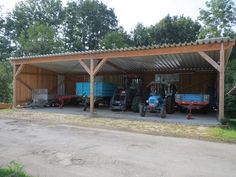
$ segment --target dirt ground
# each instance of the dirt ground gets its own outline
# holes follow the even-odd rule
[[[105,117],[101,117],[101,115],[96,114],[92,117],[88,113],[75,114],[71,114],[62,112],[58,113],[52,112],[48,112],[47,109],[34,109],[36,110],[28,109],[21,109],[23,110],[18,110],[0,111],[0,118],[16,119],[31,120],[37,120],[44,121],[52,123],[63,123],[88,127],[103,128],[107,129],[127,131],[143,133],[147,134],[156,135],[170,136],[191,138],[198,139],[216,141],[220,140],[212,137],[210,133],[210,129],[212,125],[209,126],[205,125],[206,124],[200,125],[191,125],[185,123],[165,122],[155,119],[150,120],[150,118],[146,120],[144,119],[136,119],[127,117],[119,118],[115,117],[111,118]],[[189,121],[185,119],[186,123]],[[123,114],[119,114],[120,117]],[[95,117],[98,115],[100,117]]]
[[[35,176],[44,177],[89,177],[93,176],[100,177],[111,177],[109,176],[122,177],[132,176],[141,177],[154,177],[158,176],[165,177],[189,177],[212,176],[216,177],[235,176],[236,156],[236,145],[179,138],[175,138],[117,131],[108,130],[93,128],[89,128],[66,124],[61,122],[56,124],[52,122],[39,120],[5,119],[1,115],[0,124],[0,165],[5,165],[13,159],[25,165],[25,170]]]

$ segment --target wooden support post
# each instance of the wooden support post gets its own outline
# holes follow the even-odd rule
[[[16,108],[16,80],[15,76],[16,70],[16,66],[17,65],[13,64],[13,108]]]
[[[224,119],[224,79],[225,63],[224,46],[222,42],[220,52],[220,63],[219,80],[219,118],[218,116],[219,121],[223,119]]]
[[[90,113],[93,113],[94,111],[94,60],[92,59],[90,59]]]

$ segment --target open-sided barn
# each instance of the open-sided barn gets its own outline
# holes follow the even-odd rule
[[[142,75],[146,84],[154,80],[156,75],[161,74],[178,74],[178,78],[177,85],[179,89],[179,93],[207,93],[211,92],[212,97],[217,101],[219,108],[219,119],[224,118],[224,78],[225,68],[236,40],[225,38],[216,39],[199,40],[195,42],[176,44],[168,44],[140,47],[105,50],[95,50],[79,52],[64,53],[32,56],[16,57],[10,59],[14,67],[14,86],[13,94],[14,106],[27,102],[32,101],[32,91],[35,89],[40,89],[44,88],[48,90],[48,95],[56,95],[60,94],[69,95],[75,95],[76,92],[75,87],[76,82],[81,82],[90,81],[90,103],[94,102],[94,82],[97,80],[118,84],[122,83],[122,79],[124,75]],[[90,104],[90,112],[94,112],[94,104]]]

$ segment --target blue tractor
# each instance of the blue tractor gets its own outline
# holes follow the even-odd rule
[[[150,87],[150,95],[146,101],[146,103],[142,103],[140,106],[140,114],[143,118],[144,117],[147,111],[152,112],[160,113],[160,117],[163,118],[167,117],[166,116],[166,113],[170,114],[174,112],[174,103],[175,105],[174,95],[176,91],[176,89],[175,85],[171,84],[165,84],[156,82],[152,82],[147,86]]]

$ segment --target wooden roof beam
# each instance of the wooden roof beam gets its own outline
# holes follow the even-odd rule
[[[15,77],[17,77],[23,69],[25,65],[24,64],[20,64],[20,66],[19,66],[14,74]]]
[[[213,59],[204,52],[198,52],[200,56],[204,59],[210,64],[218,71],[220,72],[220,65],[216,63]]]
[[[120,71],[125,74],[126,73],[128,72],[125,70],[121,67],[120,67],[117,65],[109,61],[107,61],[106,64]]]
[[[91,72],[89,68],[82,60],[78,60],[81,65],[90,76],[91,74]]]
[[[93,74],[96,75],[103,65],[107,62],[108,58],[103,58],[98,64],[93,71]]]
[[[229,49],[225,51],[225,68],[227,66],[230,56],[230,55],[232,51],[232,48],[234,47],[229,48]]]

